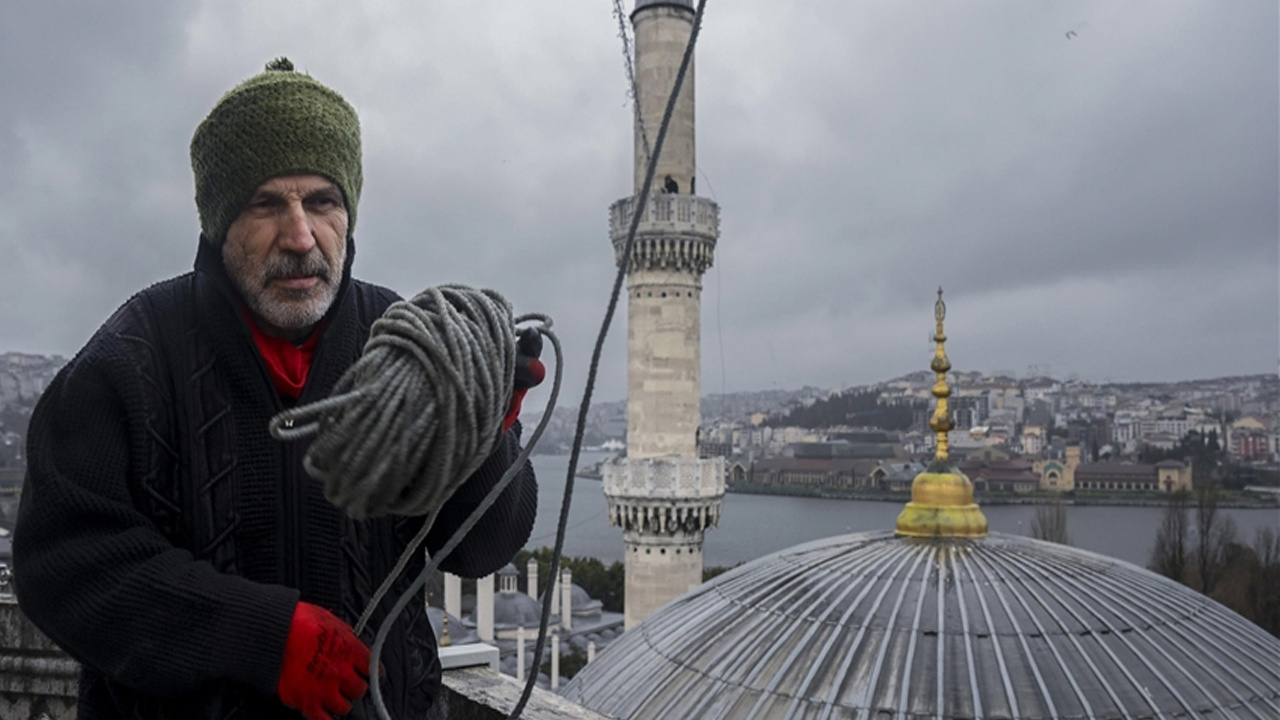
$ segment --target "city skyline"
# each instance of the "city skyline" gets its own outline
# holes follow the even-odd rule
[[[1188,3],[936,6],[927,11],[830,3],[793,7],[745,1],[708,6],[698,59],[698,191],[723,205],[723,238],[703,287],[703,394],[804,386],[849,387],[894,377],[928,357],[927,330],[935,287],[946,287],[953,362],[959,370],[1051,368],[1053,376],[1117,382],[1170,381],[1275,372],[1278,347],[1276,5],[1258,0],[1225,6]],[[551,313],[567,347],[565,402],[578,398],[614,271],[605,207],[630,187],[630,116],[617,23],[605,2],[546,7],[497,2],[425,8],[224,4],[161,9],[126,1],[106,11],[84,3],[67,24],[60,9],[20,4],[0,30],[0,157],[12,171],[0,207],[0,347],[70,357],[114,308],[143,286],[189,269],[197,224],[186,152],[191,132],[222,92],[280,54],[345,94],[364,121],[365,173],[356,272],[408,295],[434,283],[459,282],[496,287],[521,310]],[[595,398],[606,401],[625,397],[625,331],[615,317]]]

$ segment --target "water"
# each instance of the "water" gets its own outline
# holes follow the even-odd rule
[[[730,566],[808,541],[855,532],[892,529],[904,502],[844,501],[799,497],[729,494],[725,496],[720,526],[705,533],[704,562],[706,566]],[[1072,545],[1140,565],[1146,566],[1164,510],[1158,507],[1067,506],[1068,530]],[[605,500],[598,480],[576,478],[564,548],[565,555],[597,557],[606,563],[624,559],[621,531],[608,524]],[[568,463],[568,455],[537,455],[533,460],[539,480],[539,512],[528,547],[553,546]],[[1028,536],[1035,508],[1027,505],[992,505],[982,507],[993,532]],[[1235,520],[1239,539],[1251,544],[1257,530],[1267,526],[1280,533],[1280,508],[1263,509],[1224,509],[1220,511]],[[583,453],[578,467],[588,466],[609,455],[604,453]]]

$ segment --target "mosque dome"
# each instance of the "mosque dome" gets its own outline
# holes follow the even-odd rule
[[[626,720],[697,718],[701,720],[923,720],[1130,718],[1280,718],[1280,640],[1204,595],[1133,564],[1061,545],[987,531],[987,521],[973,501],[971,482],[948,463],[947,434],[954,427],[947,411],[949,362],[943,350],[945,308],[938,293],[934,396],[939,401],[929,424],[937,435],[935,461],[914,479],[911,501],[898,517],[896,529],[853,534],[803,544],[744,564],[677,598],[622,635],[564,686],[562,695],[598,713]]]
[[[493,598],[494,606],[494,621],[495,627],[513,627],[536,628],[540,625],[541,605],[538,601],[524,593],[495,593]]]
[[[563,689],[564,696],[606,716],[636,720],[678,717],[719,718],[1011,718],[1280,717],[1280,641],[1216,602],[1174,582],[1123,561],[1051,543],[997,533],[980,538],[911,538],[882,531],[842,536],[795,547],[743,565],[675,600],[623,635]]]
[[[571,611],[574,615],[599,614],[602,608],[602,601],[590,597],[585,589],[574,582],[571,586],[571,603],[570,605]]]

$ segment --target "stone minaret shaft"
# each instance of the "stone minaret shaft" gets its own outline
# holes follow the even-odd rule
[[[719,233],[717,204],[695,195],[694,85],[692,64],[685,76],[645,207],[636,209],[634,196],[619,200],[611,207],[611,238],[620,263],[633,213],[641,214],[628,272],[628,427],[626,456],[606,465],[603,483],[612,523],[623,528],[626,547],[626,626],[630,627],[667,602],[701,583],[703,531],[717,523],[724,490],[723,458],[698,458],[698,430],[700,423],[700,299],[702,275],[711,264]],[[693,25],[692,0],[638,0],[631,17],[635,31],[635,59],[639,121],[635,125],[635,194],[639,193],[662,118]]]

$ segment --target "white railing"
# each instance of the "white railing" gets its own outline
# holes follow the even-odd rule
[[[719,236],[718,204],[708,199],[691,195],[655,194],[649,198],[638,228],[638,232],[657,230],[673,230],[708,235],[713,239]],[[617,200],[610,208],[610,235],[613,240],[625,240],[632,218],[634,197]]]

